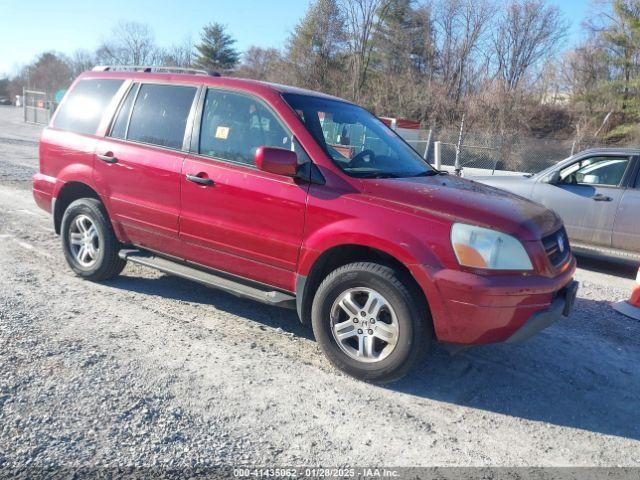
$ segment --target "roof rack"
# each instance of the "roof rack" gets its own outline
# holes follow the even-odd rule
[[[217,72],[209,72],[205,70],[189,68],[157,66],[139,66],[117,65],[102,65],[93,67],[92,71],[99,72],[105,72],[109,71],[120,72],[133,72],[156,73],[168,73],[189,74],[213,76],[219,77],[221,75]]]

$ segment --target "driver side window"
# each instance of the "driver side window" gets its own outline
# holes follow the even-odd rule
[[[292,135],[262,102],[250,96],[238,93],[209,89],[206,96],[201,125],[199,150],[200,154],[243,164],[254,166],[254,156],[258,147],[263,146],[277,147],[295,151],[300,155],[300,148],[294,140]]]
[[[590,157],[579,161],[567,167],[560,171],[560,183],[572,185],[589,185],[610,186],[614,187],[620,185],[629,164],[629,157],[619,157],[607,156],[605,157]]]

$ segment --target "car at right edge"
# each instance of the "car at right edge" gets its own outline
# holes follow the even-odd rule
[[[640,149],[620,148],[599,148],[582,151],[537,174],[528,176],[474,176],[470,179],[508,191],[538,202],[555,211],[562,218],[574,252],[588,256],[603,257],[637,264],[640,260]]]

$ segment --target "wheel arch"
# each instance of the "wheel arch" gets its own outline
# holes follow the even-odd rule
[[[77,181],[68,181],[60,189],[55,198],[55,203],[53,209],[53,215],[54,227],[56,234],[60,234],[62,219],[65,211],[72,202],[81,198],[93,198],[99,201],[104,205],[104,203],[97,192],[91,187],[85,183]]]
[[[430,310],[427,298],[408,267],[401,261],[391,254],[377,248],[359,244],[341,244],[329,248],[323,252],[315,259],[306,276],[298,275],[296,282],[296,306],[300,320],[305,325],[311,325],[311,309],[315,293],[325,277],[334,270],[347,264],[364,261],[378,263],[392,268],[397,271],[413,295],[418,299],[419,307],[423,309],[425,314],[430,316]]]

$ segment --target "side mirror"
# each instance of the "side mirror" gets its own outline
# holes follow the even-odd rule
[[[261,170],[275,174],[291,177],[295,177],[298,170],[298,161],[297,154],[290,150],[274,147],[262,146],[257,149],[254,157],[256,166]]]
[[[546,182],[550,184],[555,184],[553,185],[560,183],[560,175],[559,171],[555,171],[546,177]]]

